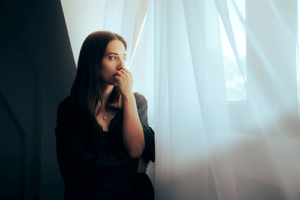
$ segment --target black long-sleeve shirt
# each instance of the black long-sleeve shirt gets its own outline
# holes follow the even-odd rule
[[[122,199],[130,189],[132,181],[136,173],[139,160],[131,158],[123,146],[122,135],[123,109],[120,109],[110,123],[108,132],[104,132],[101,126],[95,121],[88,121],[77,113],[71,106],[70,97],[68,97],[59,104],[57,118],[57,126],[55,130],[57,145],[57,153],[58,161],[61,173],[66,186],[65,191],[65,199]],[[147,109],[147,101],[144,96],[138,93],[133,93],[136,99],[137,107],[145,138],[145,148],[142,155],[147,163],[150,160],[155,161],[154,131],[148,126]]]

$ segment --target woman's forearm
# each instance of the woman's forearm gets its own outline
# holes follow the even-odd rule
[[[129,94],[131,95],[122,96],[123,100],[123,112],[124,110],[123,117],[124,115],[123,122],[123,143],[125,148],[131,157],[136,158],[140,157],[145,147],[145,142],[143,130],[142,126],[140,122],[137,110],[135,98],[133,93]]]

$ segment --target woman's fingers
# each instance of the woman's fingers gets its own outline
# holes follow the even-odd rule
[[[120,76],[123,74],[127,73],[126,72],[122,73],[121,71],[123,70],[119,70],[118,72],[117,70],[117,75]]]
[[[117,83],[115,84],[119,86],[120,92],[122,95],[126,95],[127,94],[132,93],[132,91],[133,81],[132,76],[128,69],[122,68],[116,72],[115,78]]]
[[[120,83],[122,75],[124,75],[121,71],[120,69],[119,72],[118,70],[116,75],[115,76],[116,81],[117,79],[118,84],[116,84],[117,87]]]
[[[128,73],[129,73],[129,70],[128,69],[124,67],[125,68],[120,69],[123,70]]]
[[[129,70],[126,68],[122,68],[121,71],[124,70],[125,72],[126,73],[131,74]]]
[[[124,70],[126,68],[117,71],[117,74],[118,76],[121,76],[121,75],[129,75],[132,76],[131,73],[126,69],[126,70]],[[127,70],[127,71],[126,71]]]

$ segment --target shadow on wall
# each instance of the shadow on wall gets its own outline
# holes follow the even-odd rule
[[[56,113],[59,102],[68,96],[75,72],[75,65],[60,1],[56,0],[36,1],[13,1],[5,0],[0,2],[0,44],[0,56],[1,60],[0,75],[0,155],[1,162],[0,171],[0,184],[1,190],[0,199],[63,199],[64,184],[60,175],[56,157],[54,129],[56,125]]]

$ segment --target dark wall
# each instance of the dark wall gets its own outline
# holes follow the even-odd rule
[[[56,157],[55,140],[56,112],[59,102],[69,94],[75,71],[75,65],[60,0],[48,0],[38,1],[30,0],[24,1],[18,0],[12,1],[6,0],[0,2],[0,158],[1,162],[0,169],[0,199],[63,199],[64,184],[60,175]]]

